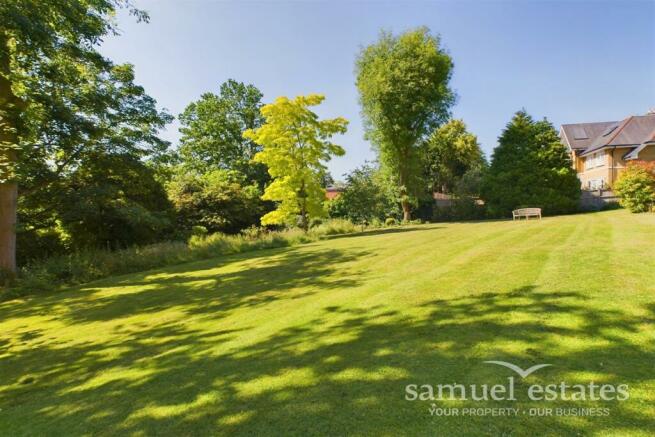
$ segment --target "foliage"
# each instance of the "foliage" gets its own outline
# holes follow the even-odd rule
[[[200,173],[208,172],[218,169],[234,170],[243,174],[249,183],[255,181],[262,189],[269,180],[265,165],[251,161],[261,147],[242,135],[245,130],[259,128],[264,120],[260,112],[262,93],[255,86],[249,85],[230,79],[221,85],[219,94],[204,93],[199,100],[188,105],[179,117],[182,126],[179,153],[184,165]]]
[[[387,217],[385,220],[385,226],[393,226],[397,225],[397,222],[395,218],[391,217]]]
[[[655,203],[655,163],[651,162],[638,161],[632,162],[623,171],[615,183],[613,188],[620,199],[620,204],[634,213],[645,212],[650,211]]]
[[[55,180],[51,184],[27,193],[19,201],[18,260],[22,263],[64,252],[93,247],[116,248],[137,244],[152,243],[169,235],[173,222],[172,207],[161,184],[155,179],[154,170],[135,157],[123,154],[87,153],[83,153],[78,166]]]
[[[321,187],[326,188],[331,186],[335,186],[337,183],[334,179],[330,172],[326,170],[322,175],[321,178]]]
[[[265,203],[260,200],[260,190],[255,182],[248,183],[244,175],[236,171],[216,170],[201,174],[187,171],[182,167],[167,186],[168,194],[177,214],[178,228],[185,230],[190,230],[194,227],[201,226],[211,233],[219,232],[234,234],[248,227],[258,224],[259,218],[267,209]]]
[[[345,219],[333,219],[325,222],[307,232],[302,231],[296,228],[278,231],[272,231],[262,228],[250,227],[235,235],[220,233],[207,234],[206,229],[196,226],[187,243],[180,241],[162,242],[144,246],[135,246],[117,250],[95,249],[86,249],[32,261],[21,268],[18,279],[3,291],[0,277],[0,298],[13,297],[41,291],[51,290],[60,286],[84,283],[113,275],[118,275],[198,260],[262,249],[291,246],[309,242],[333,235],[359,232],[362,228]]]
[[[61,190],[57,195],[59,202],[56,208],[56,214],[64,231],[69,235],[68,242],[71,248],[94,247],[124,247],[129,245],[151,243],[164,237],[172,225],[172,210],[162,186],[155,180],[153,172],[140,161],[130,156],[120,155],[113,156],[100,153],[95,157],[91,156],[65,180],[66,184],[58,184]]]
[[[427,180],[430,192],[452,193],[461,177],[468,171],[475,168],[480,168],[486,165],[485,158],[475,135],[467,131],[465,123],[461,120],[454,119],[435,130],[425,142],[425,154],[423,160]]]
[[[146,14],[131,7],[127,0],[90,0],[82,2],[11,0],[0,3],[0,120],[0,189],[0,195],[5,196],[20,183],[22,228],[33,236],[56,233],[56,223],[66,224],[65,218],[51,211],[61,209],[59,193],[76,184],[75,175],[85,174],[85,182],[112,179],[112,168],[82,168],[98,158],[135,161],[155,158],[165,153],[168,145],[157,136],[159,130],[171,119],[169,115],[157,110],[155,101],[134,83],[133,67],[129,64],[115,65],[95,50],[102,37],[116,32],[114,16],[118,8],[127,7],[140,20],[147,20]],[[138,210],[134,203],[124,202],[125,209],[118,212],[120,201],[92,213],[100,220],[88,225],[95,226],[101,221],[114,221],[119,214],[124,222],[149,221],[147,235],[138,237],[137,241],[149,240],[157,211]],[[98,195],[93,189],[79,192],[76,201],[93,205],[94,198],[81,198],[81,192]],[[0,212],[0,222],[4,222],[14,213],[12,207]],[[109,211],[109,216],[102,216],[102,211]]]
[[[450,206],[434,207],[432,221],[478,220],[486,218],[486,207],[478,202],[484,171],[482,167],[473,167],[466,172],[462,177],[457,180],[454,189]]]
[[[482,186],[482,198],[486,201],[491,216],[507,216],[513,209],[523,207],[541,207],[544,214],[556,214],[573,212],[577,210],[580,193],[580,183],[572,166],[570,158],[551,123],[546,120],[535,121],[522,109],[516,113],[499,138],[499,145],[494,151],[490,167],[484,178]]]
[[[409,220],[412,200],[419,196],[421,168],[420,146],[425,136],[448,119],[450,108],[455,100],[455,94],[448,86],[452,73],[453,65],[451,57],[441,48],[439,38],[430,34],[428,28],[419,28],[396,36],[383,31],[377,42],[363,49],[356,60],[356,82],[359,92],[366,135],[376,149],[382,166],[388,168],[399,188],[405,220]]]
[[[346,219],[341,219],[337,218],[335,219],[331,219],[319,224],[311,229],[310,234],[317,236],[325,236],[354,233],[362,229],[358,227],[351,221]]]
[[[393,195],[393,191],[389,186],[388,182],[377,168],[369,164],[365,164],[353,170],[346,177],[346,184],[343,192],[335,199],[329,203],[330,217],[345,217],[356,223],[370,223],[375,219],[382,220],[387,216],[397,211],[397,202]]]
[[[277,209],[263,216],[261,220],[262,225],[275,224],[297,224],[304,230],[308,230],[310,218],[326,216],[324,204],[326,191],[320,186],[326,170],[324,162],[330,160],[333,155],[340,156],[345,153],[344,149],[329,140],[332,135],[346,132],[347,121],[343,118],[320,120],[308,107],[319,105],[325,98],[321,95],[313,94],[306,96],[299,96],[292,100],[285,97],[278,97],[274,103],[264,106],[261,112],[266,121],[262,127],[244,132],[245,137],[262,146],[262,150],[255,155],[254,160],[266,165],[273,182],[267,186],[262,199],[278,202]]]

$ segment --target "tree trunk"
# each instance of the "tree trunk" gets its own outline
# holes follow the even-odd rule
[[[401,205],[403,212],[403,222],[407,222],[411,220],[411,205],[409,199],[409,190],[407,185],[409,177],[406,173],[406,169],[401,169],[400,174],[400,189]]]
[[[305,183],[303,179],[299,194],[300,200],[300,221],[299,225],[305,233],[308,231],[309,226],[309,222],[307,214],[307,209],[306,205],[307,201],[307,196],[305,188]]]
[[[16,272],[16,228],[17,206],[17,194],[18,190],[13,173],[17,158],[16,149],[18,141],[14,116],[20,105],[19,99],[14,95],[9,77],[10,70],[8,38],[5,33],[0,32],[0,271]]]
[[[4,271],[13,274],[16,272],[16,234],[15,230],[16,222],[17,196],[17,183],[2,183],[0,186],[0,271]]]
[[[407,222],[411,220],[411,206],[409,202],[410,201],[404,200],[400,202],[403,210],[403,222]]]

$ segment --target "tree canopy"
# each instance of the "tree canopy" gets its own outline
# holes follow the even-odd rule
[[[174,206],[177,213],[177,222],[180,229],[189,230],[194,226],[202,226],[209,232],[236,233],[245,228],[257,225],[261,216],[265,211],[264,203],[259,199],[261,194],[258,186],[253,182],[248,182],[242,173],[231,170],[216,169],[205,173],[189,172],[184,169],[179,169],[167,186],[169,197]]]
[[[91,0],[80,2],[9,0],[0,5],[0,166],[0,269],[15,270],[15,232],[18,185],[22,196],[30,196],[30,202],[20,204],[33,211],[23,211],[22,217],[27,220],[21,227],[57,221],[52,212],[56,209],[54,193],[63,181],[69,180],[81,171],[80,167],[99,156],[110,158],[120,156],[142,166],[144,159],[165,153],[168,145],[157,136],[159,130],[170,120],[170,115],[156,109],[156,102],[134,83],[133,67],[129,64],[117,65],[102,56],[96,48],[103,36],[117,32],[112,17],[118,8],[127,7],[140,20],[147,20],[147,14],[131,7],[130,2],[117,0]],[[111,170],[95,166],[93,171],[106,172]],[[36,210],[40,220],[30,218]],[[35,205],[35,199],[42,199],[42,204]],[[47,221],[43,217],[45,213],[51,214]]]
[[[552,124],[546,120],[536,121],[524,110],[517,112],[499,137],[498,145],[494,150],[490,167],[483,180],[482,195],[492,215],[505,215],[518,207],[541,207],[545,214],[552,214],[573,212],[577,209],[580,192],[580,183],[572,166],[571,159]]]
[[[394,176],[401,192],[401,200],[405,220],[410,219],[410,204],[418,195],[421,184],[421,143],[429,133],[449,118],[451,108],[456,96],[449,86],[453,68],[452,58],[441,47],[439,36],[432,36],[427,28],[423,27],[395,36],[388,32],[382,32],[377,42],[364,48],[360,53],[356,62],[357,87],[359,91],[366,136],[376,148],[382,166],[389,168]]]
[[[329,140],[335,134],[346,132],[348,121],[341,117],[322,120],[308,107],[319,105],[324,99],[324,95],[312,94],[291,99],[284,97],[277,98],[274,103],[266,105],[260,110],[266,122],[259,128],[246,131],[243,136],[262,146],[262,150],[255,155],[254,160],[266,165],[273,182],[266,187],[263,199],[278,202],[277,209],[263,216],[261,220],[262,225],[275,224],[297,224],[307,231],[310,218],[325,216],[325,191],[322,186],[322,181],[326,172],[325,162],[330,160],[332,156],[342,156],[345,152],[342,147]]]
[[[395,217],[398,206],[393,195],[393,188],[388,186],[388,182],[378,168],[369,164],[364,164],[350,172],[346,177],[346,184],[342,193],[329,204],[330,216],[347,218],[355,223],[371,222],[375,220],[383,221],[387,217]]]
[[[468,131],[463,120],[454,119],[434,131],[426,141],[424,163],[428,185],[431,192],[439,192],[450,193],[454,192],[459,180],[471,169],[484,167],[485,159],[476,136]]]
[[[259,145],[243,136],[243,132],[249,129],[255,129],[261,126],[263,119],[260,111],[262,106],[262,93],[254,86],[230,79],[221,85],[219,94],[204,93],[199,100],[188,105],[179,118],[181,124],[180,155],[184,164],[196,171],[205,172],[221,169],[239,171],[250,181],[256,181],[262,188],[268,180],[267,171],[264,165],[252,161],[254,155],[262,149]]]

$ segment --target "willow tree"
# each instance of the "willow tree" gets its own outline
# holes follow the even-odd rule
[[[346,132],[348,121],[341,117],[322,120],[308,107],[319,105],[324,99],[324,95],[312,94],[291,99],[284,97],[277,98],[274,103],[266,105],[260,111],[266,121],[260,128],[244,132],[244,136],[262,146],[262,150],[254,156],[254,161],[265,164],[273,181],[266,187],[262,199],[278,202],[276,209],[263,216],[261,220],[262,225],[275,224],[297,224],[304,230],[308,229],[309,219],[325,216],[325,191],[321,183],[326,171],[325,163],[333,156],[341,156],[345,154],[344,148],[329,141],[333,135]]]
[[[356,82],[359,92],[366,135],[378,153],[380,163],[395,177],[400,193],[404,220],[410,220],[411,204],[417,197],[421,184],[421,144],[428,134],[449,118],[455,95],[449,86],[453,65],[451,57],[441,48],[439,36],[432,36],[427,28],[423,27],[395,36],[387,32],[382,32],[377,42],[361,50],[356,62]]]
[[[136,159],[164,151],[168,145],[157,138],[157,132],[169,119],[168,115],[157,111],[155,101],[133,82],[134,77],[132,65],[115,65],[97,52],[97,45],[103,37],[116,32],[114,17],[117,9],[126,7],[140,20],[147,20],[145,13],[131,7],[129,0],[50,1],[38,0],[5,0],[0,3],[0,270],[15,271],[17,199],[20,185],[34,190],[55,185],[60,176],[79,167],[81,160],[90,159],[89,153],[120,154]]]

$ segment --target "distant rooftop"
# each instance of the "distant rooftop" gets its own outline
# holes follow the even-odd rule
[[[646,143],[655,142],[655,114],[650,113],[639,116],[631,116],[620,121],[613,121],[586,123],[568,124],[562,125],[561,131],[562,139],[568,144],[571,149],[579,152],[583,155],[606,147],[629,146],[639,146]]]

